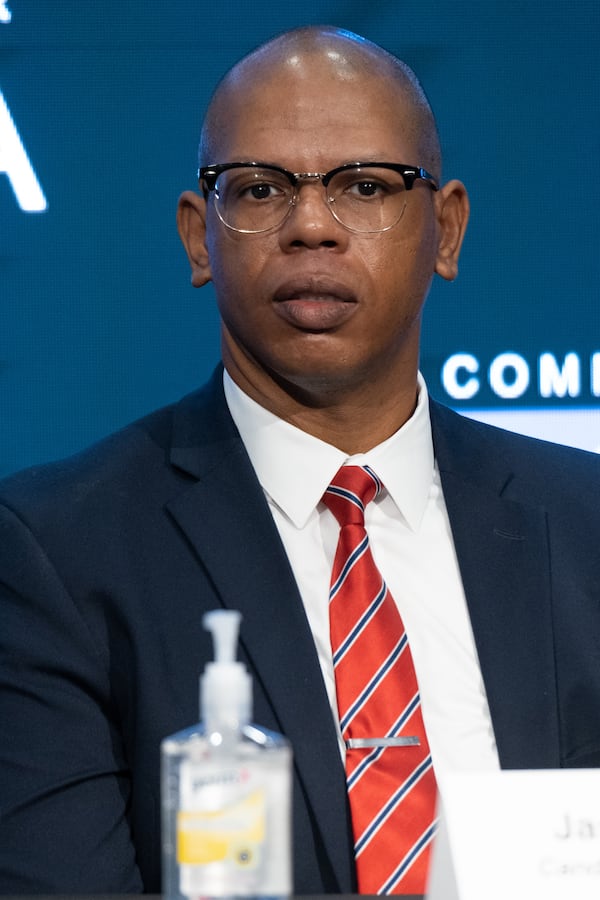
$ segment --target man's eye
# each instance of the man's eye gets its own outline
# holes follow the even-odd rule
[[[377,197],[381,198],[389,192],[385,184],[374,180],[363,180],[354,183],[348,186],[347,190],[351,195],[363,198],[367,198]]]
[[[239,193],[241,199],[258,201],[278,199],[285,193],[280,186],[267,182],[255,182],[242,189]]]

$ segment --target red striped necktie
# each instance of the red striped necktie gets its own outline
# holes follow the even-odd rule
[[[382,484],[370,467],[342,466],[322,499],[341,525],[330,590],[330,628],[340,725],[346,746],[346,774],[354,836],[358,886],[361,894],[424,894],[435,822],[436,783],[424,725],[416,676],[407,638],[398,609],[372,556],[364,523],[364,508],[382,489]]]

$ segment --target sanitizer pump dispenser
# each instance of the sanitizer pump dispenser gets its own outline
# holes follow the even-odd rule
[[[215,661],[208,663],[200,680],[200,723],[165,739],[161,744],[162,836],[163,894],[166,899],[259,896],[265,898],[285,898],[291,894],[291,751],[288,741],[282,736],[250,723],[252,715],[252,691],[251,678],[244,665],[235,659],[241,614],[235,611],[215,610],[204,615],[203,624],[213,634]]]

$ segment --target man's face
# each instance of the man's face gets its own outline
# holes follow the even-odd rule
[[[220,223],[209,197],[206,240],[210,270],[223,323],[224,357],[252,380],[265,374],[291,393],[349,392],[375,377],[390,378],[416,370],[421,310],[436,266],[439,238],[435,194],[425,182],[417,180],[413,189],[405,194],[406,206],[401,221],[387,232],[372,234],[352,233],[334,219],[326,204],[324,187],[318,181],[301,187],[299,202],[279,230],[252,235],[233,232]],[[238,92],[229,103],[215,142],[219,158],[207,161],[213,164],[253,160],[282,166],[293,172],[324,172],[348,162],[385,161],[422,166],[410,114],[399,90],[387,81],[363,76],[332,77],[333,68],[313,59],[311,66],[300,63]]]

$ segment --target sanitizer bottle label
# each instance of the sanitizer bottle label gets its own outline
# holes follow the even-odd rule
[[[239,882],[239,892],[244,893],[244,884],[251,891],[261,872],[266,831],[266,799],[264,787],[248,768],[220,769],[187,762],[181,766],[180,804],[177,820],[177,861],[180,867],[181,881],[180,887],[183,894],[216,890],[219,882]]]

